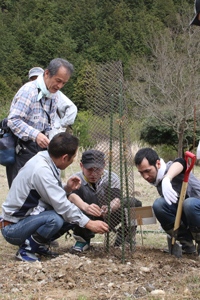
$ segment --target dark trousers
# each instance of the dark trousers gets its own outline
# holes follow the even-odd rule
[[[16,152],[15,159],[15,163],[12,165],[6,167],[7,181],[10,189],[12,182],[18,173],[20,169],[24,166],[27,161],[40,151],[45,150],[47,150],[42,148],[37,144],[37,143],[30,140],[26,142],[25,142],[21,140],[19,141],[19,145],[21,148],[18,154]]]

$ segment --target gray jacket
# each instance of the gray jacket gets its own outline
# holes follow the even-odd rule
[[[2,206],[2,217],[6,220],[15,223],[33,213],[35,210],[39,212],[40,208],[47,210],[55,210],[58,214],[62,216],[65,221],[72,223],[77,223],[80,227],[84,227],[89,222],[89,218],[81,212],[81,210],[67,199],[65,190],[63,189],[60,177],[60,170],[55,165],[48,153],[48,151],[42,151],[37,154],[27,162],[23,168],[22,167],[12,184],[6,200]]]
[[[190,197],[194,197],[200,200],[200,181],[196,178],[192,172],[190,172],[188,184],[186,194],[186,198]],[[184,173],[180,173],[180,174],[173,178],[172,183],[171,181],[173,189],[180,195],[183,181],[184,177]],[[158,192],[161,196],[163,196],[162,192],[162,188],[161,185],[162,181],[158,184],[157,188]],[[165,174],[167,173],[170,167],[173,163],[173,161],[169,161],[166,165],[166,169]]]

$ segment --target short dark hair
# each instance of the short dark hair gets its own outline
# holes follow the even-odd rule
[[[145,157],[148,161],[150,166],[151,165],[152,165],[156,167],[156,164],[157,160],[161,160],[160,159],[156,151],[150,148],[143,148],[141,149],[136,153],[135,158],[135,165],[140,165]]]
[[[66,132],[62,132],[55,135],[50,142],[48,147],[48,151],[51,157],[58,158],[68,153],[69,159],[75,154],[79,144],[79,139],[76,137]]]
[[[71,76],[73,74],[74,70],[74,69],[73,65],[66,60],[65,60],[61,58],[56,58],[52,60],[51,61],[47,67],[47,69],[49,72],[49,77],[51,77],[57,74],[58,70],[61,66],[65,67],[67,72],[65,72]]]

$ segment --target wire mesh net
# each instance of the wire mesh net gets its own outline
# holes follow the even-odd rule
[[[87,105],[90,122],[89,137],[92,148],[105,154],[105,171],[100,175],[99,180],[96,175],[97,182],[95,187],[98,205],[100,206],[104,219],[109,225],[110,231],[105,235],[104,244],[104,249],[108,252],[124,258],[125,250],[129,249],[134,252],[135,250],[135,237],[134,208],[135,204],[134,193],[133,158],[131,152],[128,121],[128,114],[124,88],[124,83],[122,65],[121,61],[116,61],[103,64],[95,64],[88,66],[86,74],[86,91]],[[97,172],[99,171],[97,166]]]

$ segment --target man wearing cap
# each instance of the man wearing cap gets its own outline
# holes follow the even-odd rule
[[[38,67],[33,67],[33,68],[29,70],[28,76],[30,81],[32,81],[36,80],[39,75],[44,74],[44,70],[42,68]]]
[[[13,180],[22,166],[33,156],[38,152],[46,149],[49,143],[49,139],[48,134],[53,126],[57,107],[58,97],[58,92],[66,83],[68,81],[74,70],[73,66],[67,61],[57,57],[50,62],[46,70],[42,74],[38,76],[37,80],[28,82],[19,89],[12,102],[8,119],[8,126],[15,136],[17,140],[15,164],[6,167],[7,176],[9,187],[11,186]],[[32,75],[36,76],[33,70]]]
[[[103,168],[105,168],[105,155],[103,152],[96,150],[89,150],[82,153],[82,158],[80,164],[82,171],[75,174],[77,176],[81,179],[81,185],[79,189],[75,190],[69,195],[68,194],[68,199],[79,207],[90,219],[95,220],[104,220],[107,222],[108,205],[109,183],[109,172]],[[111,211],[110,220],[110,230],[113,230],[121,221],[120,198],[120,181],[117,175],[112,172],[111,175],[111,192],[110,213]],[[72,253],[81,252],[89,249],[90,245],[90,240],[94,237],[94,233],[90,230],[76,226],[74,230],[74,237],[76,241],[75,245],[72,247],[71,251]]]
[[[72,134],[72,126],[74,122],[77,115],[77,108],[75,104],[65,95],[60,91],[57,92],[58,96],[58,100],[56,113],[55,115],[54,126],[50,132],[49,131],[49,136],[50,138],[55,134],[59,132],[61,128],[66,128],[66,131]],[[38,76],[44,73],[43,69],[39,67],[35,67],[30,70],[29,71],[29,80],[32,81],[36,80]]]
[[[195,16],[189,25],[195,25],[200,26],[200,0],[195,0]]]

